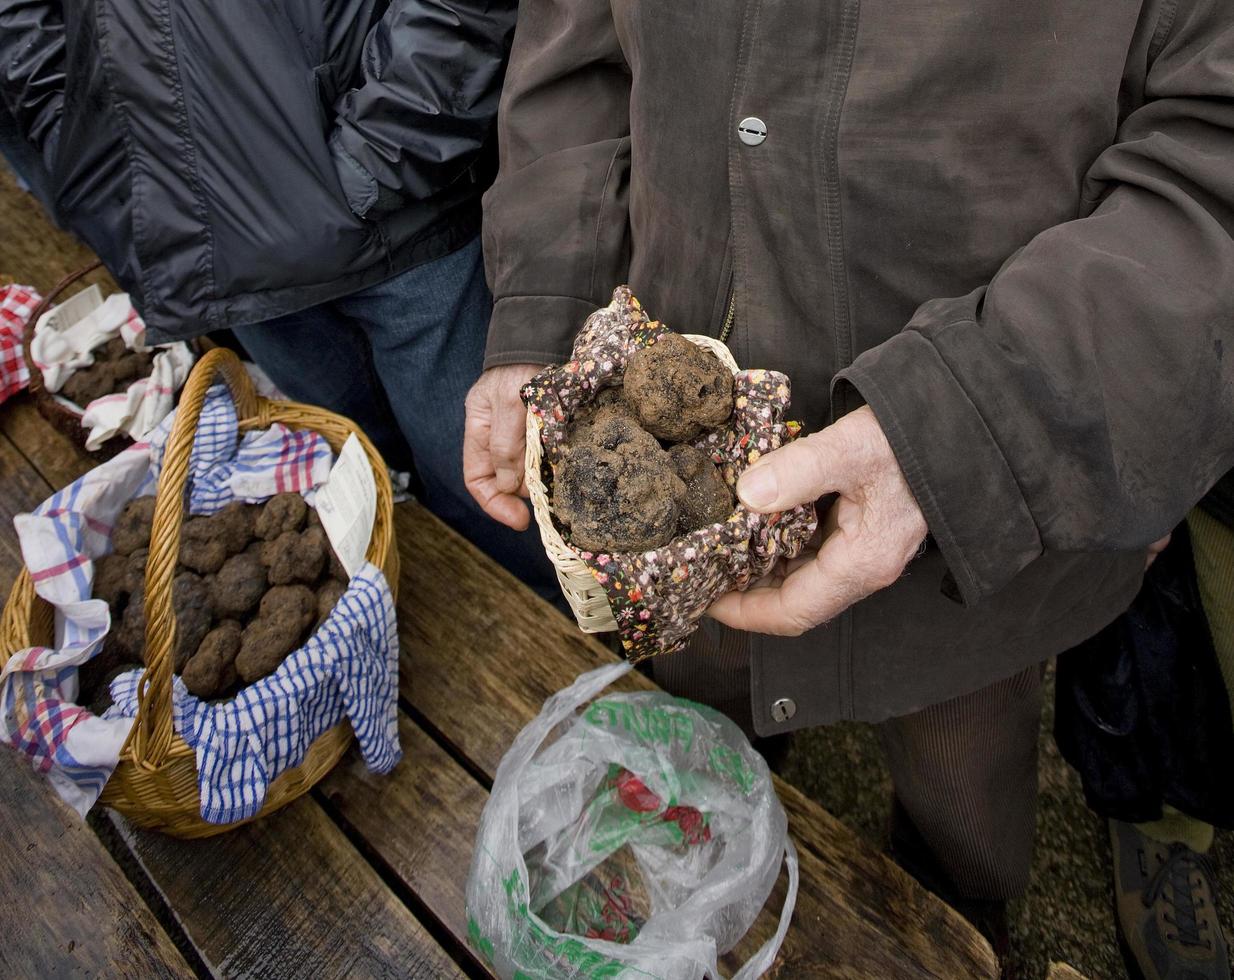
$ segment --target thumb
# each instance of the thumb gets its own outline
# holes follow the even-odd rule
[[[848,482],[841,477],[848,461],[842,450],[843,442],[828,429],[798,440],[767,454],[745,472],[738,481],[737,492],[742,503],[753,511],[767,513],[783,511],[798,505],[813,502],[825,494],[841,491]]]

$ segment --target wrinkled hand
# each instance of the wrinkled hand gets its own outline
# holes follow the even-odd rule
[[[530,522],[528,507],[521,498],[527,496],[524,480],[524,461],[526,410],[519,396],[520,388],[542,369],[534,364],[514,364],[490,368],[481,375],[467,395],[463,450],[463,468],[465,485],[486,513],[496,520],[516,530],[526,530]]]
[[[713,604],[708,614],[726,625],[747,631],[795,636],[828,621],[859,600],[895,582],[922,545],[928,526],[874,414],[864,406],[823,430],[766,455],[744,473],[738,484],[738,494],[745,505],[758,512],[777,512],[832,494],[839,494],[826,516],[818,552],[794,560],[745,592],[730,592]]]
[[[1145,571],[1149,568],[1170,543],[1173,534],[1168,534],[1156,541],[1149,546],[1146,558]]]

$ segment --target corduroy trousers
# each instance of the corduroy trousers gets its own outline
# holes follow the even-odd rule
[[[982,689],[876,725],[898,800],[964,899],[1010,899],[1020,896],[1027,887],[1033,851],[1037,797],[1037,747],[1042,704],[1041,687],[1044,665],[1038,665]],[[653,662],[656,683],[672,693],[705,703],[723,711],[750,733],[749,648],[743,635],[708,622],[685,651]]]

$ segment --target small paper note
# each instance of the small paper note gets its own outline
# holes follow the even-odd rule
[[[364,563],[374,524],[376,508],[376,488],[369,460],[357,437],[353,433],[343,445],[326,482],[317,488],[315,500],[316,509],[332,546],[349,577],[353,577]]]

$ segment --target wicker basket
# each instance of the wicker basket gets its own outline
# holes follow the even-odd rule
[[[83,414],[80,408],[74,408],[46,389],[44,378],[31,353],[35,330],[39,321],[61,298],[70,287],[102,268],[100,260],[70,274],[56,284],[34,309],[25,326],[23,336],[23,355],[29,374],[28,389],[40,414],[84,452],[100,462],[106,461],[133,443],[133,439],[121,433],[113,436],[91,451],[85,448],[89,432],[81,425]],[[186,341],[196,356],[207,346],[198,341]]]
[[[535,414],[527,412],[525,482],[546,552],[555,569],[560,585],[581,629],[589,633],[615,631],[617,627],[605,590],[575,549],[564,540],[554,520],[550,493],[543,476],[543,445],[540,435],[542,422]],[[728,347],[717,339],[707,336],[686,334],[684,338],[712,352],[735,374],[739,369]]]
[[[237,356],[226,349],[209,351],[191,371],[167,445],[159,481],[146,574],[147,619],[146,648],[147,667],[141,682],[138,713],[115,770],[99,798],[135,824],[185,838],[212,836],[249,821],[225,825],[210,824],[201,819],[195,754],[172,728],[172,670],[175,624],[171,603],[171,590],[178,552],[189,458],[206,393],[217,373],[222,375],[234,396],[241,431],[267,428],[276,421],[294,429],[310,429],[323,435],[336,452],[353,432],[358,437],[372,465],[377,491],[376,519],[366,558],[382,569],[392,591],[398,586],[398,557],[393,535],[392,493],[387,470],[378,452],[353,423],[342,417],[309,405],[269,400],[257,395]],[[19,649],[52,643],[53,607],[36,595],[28,571],[21,570],[0,620],[0,667]],[[316,739],[300,766],[283,772],[269,787],[264,806],[253,820],[288,804],[322,778],[346,751],[351,739],[350,726],[344,721]]]

